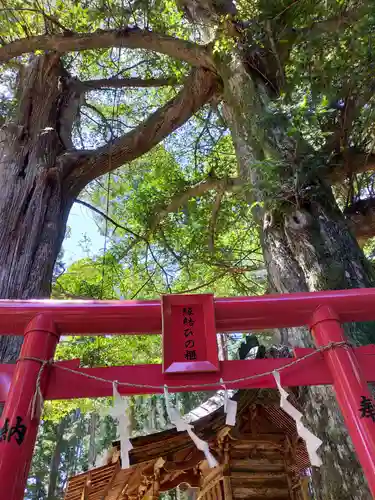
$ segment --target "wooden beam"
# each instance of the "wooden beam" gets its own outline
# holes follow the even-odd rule
[[[284,471],[284,467],[285,465],[284,460],[280,454],[280,458],[271,460],[266,458],[260,458],[254,459],[245,457],[241,459],[231,459],[229,463],[231,470],[238,470],[236,471],[245,470],[253,470],[254,472],[259,471],[279,472]]]
[[[120,461],[118,460],[115,465],[115,467],[111,476],[106,486],[104,487],[102,495],[103,500],[105,500],[106,496],[110,490],[114,480],[118,472],[121,470]]]
[[[310,481],[309,477],[301,477],[300,480],[300,486],[303,500],[309,500],[310,498],[308,486]]]
[[[169,461],[164,464],[164,469],[168,471],[168,472],[181,471],[185,471],[192,468],[196,467],[199,463],[201,461],[205,459],[204,453],[198,450],[196,450],[193,455],[189,460],[181,462]]]
[[[233,500],[231,482],[231,480],[229,476],[224,476],[223,478],[223,482],[224,496],[225,500]]]
[[[91,473],[89,472],[81,495],[81,499],[79,500],[89,500],[89,495],[91,487]]]

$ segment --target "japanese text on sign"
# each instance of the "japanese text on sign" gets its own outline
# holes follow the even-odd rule
[[[183,320],[184,342],[185,352],[184,356],[187,361],[195,361],[197,358],[195,346],[194,329],[195,322],[193,308],[191,307],[183,307]]]
[[[0,443],[5,441],[10,442],[13,437],[18,445],[21,445],[24,440],[27,431],[27,427],[22,423],[23,418],[17,415],[16,420],[16,424],[10,427],[10,423],[8,418],[6,419],[2,428],[0,428]]]
[[[371,418],[375,423],[375,406],[372,400],[369,398],[365,396],[361,396],[361,401],[359,410],[361,413],[360,418]]]

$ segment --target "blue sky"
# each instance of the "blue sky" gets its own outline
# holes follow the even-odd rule
[[[90,239],[89,250],[89,255],[92,256],[101,252],[104,245],[104,236],[100,234],[95,220],[93,216],[93,212],[83,206],[78,204],[74,204],[71,210],[68,221],[68,225],[70,228],[70,236],[64,240],[63,247],[64,253],[63,260],[67,267],[75,261],[87,256],[87,254],[83,247],[82,243],[85,236]]]

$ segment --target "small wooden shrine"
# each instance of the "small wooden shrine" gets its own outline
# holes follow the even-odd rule
[[[238,401],[237,421],[234,427],[226,426],[220,392],[187,416],[198,436],[208,442],[219,464],[215,469],[210,469],[203,453],[197,449],[186,432],[178,432],[174,429],[132,439],[133,449],[130,453],[131,468],[121,469],[119,443],[114,442],[112,452],[107,464],[71,478],[68,484],[65,500],[157,500],[161,492],[170,490],[180,485],[194,490],[193,498],[201,500],[275,499],[307,500],[308,473],[310,465],[304,443],[297,435],[295,423],[279,406],[279,393],[273,390],[256,389],[237,392],[233,399]],[[292,393],[288,400],[298,408],[298,404]]]

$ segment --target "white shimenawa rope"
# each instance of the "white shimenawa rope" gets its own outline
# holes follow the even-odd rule
[[[168,389],[176,391],[192,388],[198,389],[208,387],[212,388],[216,386],[219,388],[224,385],[234,384],[257,379],[268,375],[272,376],[275,370],[268,371],[253,375],[230,380],[226,380],[208,383],[198,384],[174,385],[168,385]],[[75,369],[69,368],[51,360],[47,361],[32,357],[23,357],[18,360],[18,362],[24,360],[32,360],[40,363],[53,364],[54,367],[83,377],[112,385],[113,384],[113,380],[95,376]],[[352,347],[351,344],[345,341],[339,342],[332,342],[326,345],[313,350],[313,351],[284,365],[276,370],[278,372],[302,362],[309,358],[328,350],[340,347]],[[117,382],[117,386],[131,387],[135,388],[155,390],[164,391],[164,385],[141,384],[137,383],[121,382]]]

